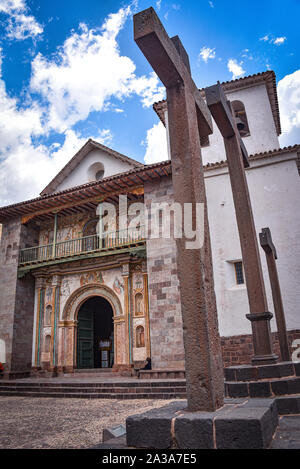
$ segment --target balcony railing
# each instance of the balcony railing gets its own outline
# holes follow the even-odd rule
[[[97,235],[93,235],[45,245],[41,245],[20,250],[19,259],[19,265],[38,263],[49,261],[56,259],[84,254],[88,254],[93,252],[115,250],[134,245],[141,244],[145,239],[145,231],[143,226],[138,229],[128,229],[110,232],[105,232],[102,238]]]

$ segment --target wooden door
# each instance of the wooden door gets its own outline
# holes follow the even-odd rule
[[[94,368],[94,324],[93,313],[86,311],[82,310],[79,312],[78,319],[77,358],[77,368]]]

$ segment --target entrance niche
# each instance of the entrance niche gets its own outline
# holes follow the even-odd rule
[[[113,339],[114,335],[113,326],[113,310],[109,302],[104,297],[96,296],[85,301],[80,308],[78,314],[77,345],[77,368],[112,368],[114,360],[114,346]]]

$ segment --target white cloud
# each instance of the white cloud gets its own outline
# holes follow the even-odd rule
[[[23,40],[29,38],[35,38],[43,33],[43,28],[36,20],[33,16],[28,14],[28,8],[26,5],[25,0],[0,0],[0,13],[8,15],[8,18],[6,28],[7,37],[11,39],[19,40]]]
[[[214,3],[210,0],[209,3],[210,7],[213,8],[214,8]]]
[[[201,48],[200,52],[198,57],[201,57],[204,62],[207,63],[208,59],[214,59],[216,56],[215,49],[204,46],[204,47]]]
[[[270,44],[274,44],[278,46],[282,45],[287,39],[285,36],[275,37],[269,34],[266,35],[258,39],[261,41],[267,42]]]
[[[235,79],[242,76],[246,73],[244,69],[243,71],[242,64],[243,63],[238,64],[236,59],[229,59],[227,65],[228,70],[232,73],[232,79]]]
[[[181,6],[180,4],[172,4],[172,8],[177,11],[180,10]]]
[[[278,37],[274,39],[273,42],[273,43],[277,45],[281,45],[285,42],[287,38],[285,37]]]
[[[83,24],[79,33],[74,33],[66,40],[53,59],[49,60],[39,53],[32,62],[31,86],[26,98],[26,104],[17,98],[9,96],[0,73],[0,205],[6,205],[37,196],[40,191],[79,149],[86,142],[87,138],[74,130],[73,125],[79,121],[86,119],[91,111],[103,111],[122,112],[121,106],[116,105],[116,99],[122,102],[128,97],[135,95],[140,97],[143,106],[150,106],[155,101],[164,98],[164,88],[154,73],[140,77],[135,74],[135,65],[129,57],[121,56],[116,37],[131,12],[130,7],[108,16],[100,30],[90,30]],[[107,145],[111,144],[112,136],[109,129],[104,129],[90,137]],[[50,135],[52,139],[52,145],[45,145]],[[22,1],[15,0],[14,5],[25,5]],[[2,62],[1,47],[0,49],[0,71]],[[57,141],[53,140],[57,131]]]
[[[269,35],[266,35],[260,38],[258,39],[261,41],[268,42],[269,40]]]
[[[166,130],[162,123],[159,122],[152,127],[152,128],[147,131],[146,142],[147,149],[145,153],[144,160],[146,164],[150,164],[166,160],[168,159],[167,140]]]
[[[91,111],[104,111],[112,97],[122,100],[134,94],[139,95],[144,106],[148,107],[164,97],[164,87],[160,85],[158,79],[154,73],[147,76],[137,77],[135,73],[135,65],[131,59],[121,55],[116,39],[127,18],[131,14],[131,10],[128,6],[126,9],[120,9],[116,14],[111,14],[102,26],[101,31],[89,29],[82,23],[80,33],[74,33],[66,40],[56,56],[50,60],[38,53],[32,64],[33,72],[31,82],[32,91],[40,93],[49,104],[48,121],[49,127],[59,131],[63,131],[88,116]]]
[[[161,4],[162,0],[157,0],[156,3],[156,7],[158,11],[160,10],[161,6]]]
[[[300,143],[300,69],[286,76],[277,83],[278,94],[280,113],[282,132],[280,139],[281,146],[286,146]]]

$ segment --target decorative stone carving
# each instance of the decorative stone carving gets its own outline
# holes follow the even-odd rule
[[[82,303],[91,297],[96,296],[100,296],[105,298],[111,304],[114,313],[114,317],[122,316],[122,307],[120,302],[118,298],[114,292],[110,288],[105,285],[94,284],[90,284],[79,288],[73,292],[74,293],[70,296],[65,305],[62,316],[63,320],[76,320],[78,311]]]

